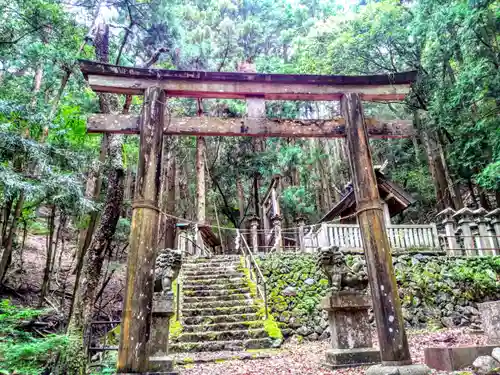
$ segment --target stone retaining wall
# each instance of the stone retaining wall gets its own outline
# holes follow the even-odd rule
[[[468,258],[456,257],[452,258],[441,255],[414,253],[395,255],[393,261],[403,306],[403,312],[407,326],[415,328],[432,328],[466,326],[473,328],[480,328],[480,321],[476,303],[500,299],[500,257],[478,257]],[[329,336],[326,315],[319,306],[319,302],[326,292],[328,284],[324,275],[316,269],[314,256],[307,254],[274,254],[260,257],[260,263],[268,284],[270,309],[275,318],[283,326],[283,333],[287,336],[295,335],[308,340],[324,339]],[[361,255],[347,255],[348,265],[363,260]]]

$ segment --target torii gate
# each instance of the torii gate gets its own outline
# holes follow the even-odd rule
[[[133,134],[140,134],[140,148],[131,228],[126,287],[117,369],[118,373],[148,373],[148,346],[151,318],[154,261],[159,217],[158,206],[163,135],[230,136],[287,137],[346,137],[359,220],[367,264],[382,361],[383,366],[411,365],[411,361],[387,234],[367,137],[398,138],[413,136],[413,132],[410,121],[382,121],[364,117],[361,101],[399,101],[404,99],[416,77],[416,71],[387,75],[357,76],[333,76],[177,71],[122,67],[82,60],[79,67],[94,91],[121,94],[144,95],[142,115],[92,115],[88,120],[87,131]],[[228,119],[199,117],[187,118],[165,118],[165,103],[168,97],[247,99],[247,116],[242,119]],[[341,101],[342,118],[327,120],[290,120],[265,118],[265,100]]]

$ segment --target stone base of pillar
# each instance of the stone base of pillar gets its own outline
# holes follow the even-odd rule
[[[160,356],[156,357],[150,357],[149,360],[149,367],[152,372],[156,371],[163,374],[177,374],[177,372],[174,372],[173,365],[173,360],[171,357],[167,356]]]
[[[174,298],[173,293],[170,292],[164,295],[155,296],[153,303],[152,321],[151,328],[151,334],[149,342],[149,352],[152,357],[166,356],[168,353],[170,320],[174,313]]]
[[[321,303],[322,308],[328,312],[330,330],[331,334],[331,343],[332,347],[326,352],[326,361],[325,366],[332,368],[367,365],[380,363],[380,352],[372,347],[371,332],[371,328],[369,323],[368,310],[371,304],[371,298],[366,294],[359,291],[341,291],[337,292],[329,293],[324,298]]]
[[[355,348],[353,349],[329,349],[326,353],[326,362],[323,366],[333,369],[348,367],[373,365],[373,364],[380,363],[380,351],[372,348]]]
[[[365,374],[368,375],[425,375],[430,374],[430,369],[425,365],[417,364],[412,365],[392,366],[378,365],[372,366],[368,368]]]

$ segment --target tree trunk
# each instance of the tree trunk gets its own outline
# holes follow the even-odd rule
[[[41,63],[37,68],[35,74],[33,82],[33,90],[32,94],[31,107],[35,107],[37,102],[37,95],[39,92],[41,88],[43,73],[43,69],[41,65]]]
[[[99,162],[92,170],[86,186],[86,190],[85,195],[87,199],[91,197],[96,204],[99,200],[102,184],[102,169],[105,161],[108,144],[108,135],[104,133],[101,143]],[[91,212],[88,227],[80,230],[79,236],[78,247],[77,261],[74,273],[76,274],[75,288],[77,286],[83,264],[84,255],[87,250],[92,238],[100,211],[96,210]]]
[[[61,241],[61,248],[59,252],[59,256],[57,264],[57,269],[55,270],[59,271],[62,260],[63,251],[64,251],[63,241],[64,233],[67,221],[67,215],[65,212],[61,212],[59,218],[59,223],[58,228],[56,234],[55,246],[54,250],[54,254],[52,262],[52,273],[54,270],[55,264],[55,260],[57,255],[57,251],[58,245]]]
[[[86,364],[86,356],[85,349],[89,340],[89,329],[92,318],[96,292],[100,283],[102,267],[106,251],[115,233],[123,200],[123,183],[124,175],[122,153],[122,147],[123,137],[119,135],[108,135],[108,158],[110,170],[108,176],[108,185],[104,207],[100,223],[87,251],[84,257],[82,275],[75,287],[73,307],[68,326],[68,333],[76,338],[68,350],[67,357],[67,373],[71,375],[84,372]],[[99,23],[95,39],[96,55],[99,61],[108,62],[108,50],[109,26]],[[104,113],[111,113],[111,96],[107,94],[99,94],[100,109]]]
[[[439,151],[437,135],[435,133],[422,128],[418,111],[414,111],[414,120],[415,128],[418,129],[422,138],[422,142],[425,147],[430,171],[434,184],[436,195],[436,204],[439,211],[449,207],[456,209],[461,207],[456,207],[449,190],[449,187],[442,161],[442,158]]]
[[[198,223],[205,223],[206,208],[205,185],[205,161],[204,157],[206,146],[205,139],[202,137],[197,137],[196,148],[196,171],[197,193],[196,197],[197,201],[197,210],[196,219]],[[203,248],[203,241],[200,233],[198,233],[196,241],[198,247],[197,251]]]
[[[442,145],[443,141],[438,133],[437,141],[437,145],[441,162],[443,169],[447,185],[447,189],[454,204],[455,209],[458,210],[464,207],[463,201],[460,192],[460,190],[453,181],[451,177],[446,159],[444,150]]]
[[[167,214],[176,215],[176,173],[177,165],[176,156],[174,148],[175,144],[175,139],[171,139],[167,157],[166,184],[167,193],[165,206]],[[175,229],[176,220],[173,218],[165,217],[165,232],[164,247],[173,249],[176,246],[175,241],[176,234]]]
[[[245,218],[245,203],[244,188],[239,175],[236,178],[236,186],[238,199],[239,215],[239,221],[240,227],[243,223]]]
[[[56,211],[55,205],[52,205],[51,211],[50,215],[48,219],[48,226],[49,232],[47,236],[47,241],[46,245],[47,249],[46,254],[46,262],[44,272],[39,303],[40,308],[43,304],[44,300],[48,293],[50,287],[51,265],[53,246],[54,226]]]
[[[128,166],[126,175],[124,191],[124,201],[126,205],[122,210],[122,217],[127,218],[131,216],[131,211],[129,207],[129,203],[130,205],[133,195],[133,179],[134,181],[132,167]]]
[[[20,263],[20,268],[22,272],[24,264],[23,261],[23,255],[25,247],[25,245],[28,229],[28,224],[26,220],[23,220],[23,233],[21,246],[19,255]]]
[[[4,249],[0,263],[0,283],[2,283],[6,274],[8,267],[9,267],[12,255],[13,244],[13,240],[16,230],[19,219],[21,215],[23,204],[24,204],[25,196],[22,190],[16,203],[14,214],[9,232],[5,242],[3,245]]]
[[[2,229],[1,244],[4,248],[7,238],[7,230],[10,216],[14,199],[12,198],[6,201],[3,211],[3,220]]]

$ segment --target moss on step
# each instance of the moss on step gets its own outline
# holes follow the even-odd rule
[[[245,267],[245,261],[244,257],[240,257],[240,263],[241,271],[245,274],[251,296],[254,301],[254,305],[258,308],[257,316],[263,319],[263,327],[266,332],[270,338],[274,339],[283,340],[283,335],[280,328],[269,310],[267,318],[265,320],[265,305],[263,300],[259,298],[257,287],[256,283],[251,280],[256,280],[255,274],[251,274],[252,271]]]
[[[177,313],[177,309],[174,310],[174,315],[170,318],[169,335],[171,340],[176,340],[182,332],[183,331],[183,327],[181,322],[180,321],[180,315],[178,318]],[[172,290],[174,294],[174,301],[177,301],[177,280],[174,280],[172,284]]]

